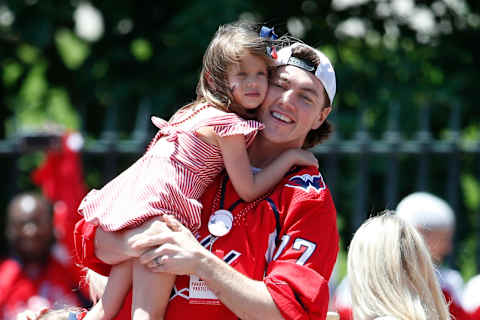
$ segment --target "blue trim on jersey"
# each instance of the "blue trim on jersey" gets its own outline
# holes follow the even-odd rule
[[[277,245],[279,241],[279,237],[281,229],[280,221],[280,217],[277,206],[276,205],[271,198],[266,198],[267,201],[271,208],[274,213],[275,218],[276,222],[276,232],[277,230],[276,239],[275,241]]]

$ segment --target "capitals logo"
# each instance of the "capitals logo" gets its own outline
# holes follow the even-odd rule
[[[314,176],[307,174],[302,174],[304,175],[299,175],[291,177],[288,182],[284,185],[286,186],[301,189],[307,192],[313,189],[318,193],[326,188],[323,178],[320,174]]]

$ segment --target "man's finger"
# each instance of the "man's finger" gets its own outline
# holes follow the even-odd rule
[[[145,264],[147,264],[159,257],[166,257],[175,255],[178,251],[177,247],[168,243],[167,243],[159,247],[149,250],[142,254],[139,259],[140,263]]]
[[[174,216],[170,215],[164,215],[164,221],[170,229],[177,232],[182,230],[182,229],[186,227],[178,221]]]
[[[162,245],[164,243],[169,239],[169,235],[162,233],[162,234],[147,236],[140,238],[136,240],[131,243],[131,247],[134,249],[142,249],[149,248],[149,247]]]

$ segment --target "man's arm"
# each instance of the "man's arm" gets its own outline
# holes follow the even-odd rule
[[[172,217],[164,217],[165,221],[172,230],[149,236],[137,235],[130,243],[135,250],[157,246],[140,256],[140,261],[149,266],[153,272],[167,272],[179,275],[195,274],[205,281],[208,286],[222,302],[225,306],[242,319],[283,319],[264,282],[253,280],[238,272],[208,250],[199,244],[189,230]],[[160,266],[153,260],[160,256]]]
[[[283,319],[264,282],[251,279],[242,274],[208,251],[204,249],[208,254],[204,259],[196,274],[207,283],[207,285],[226,306],[241,319]]]
[[[328,309],[329,299],[328,282],[338,253],[338,232],[336,224],[336,215],[334,205],[329,192],[324,185],[318,171],[303,170],[290,179],[311,177],[312,184],[305,188],[290,187],[287,183],[282,193],[271,199],[277,206],[270,206],[272,210],[278,214],[281,228],[278,237],[280,244],[277,244],[276,251],[268,262],[268,266],[264,280],[268,290],[285,319],[325,319]]]
[[[196,274],[206,281],[208,286],[229,309],[243,319],[283,319],[264,282],[250,279],[232,268],[222,260],[200,245],[189,230],[172,218],[168,219],[169,228],[159,219],[152,219],[140,227],[123,232],[106,232],[94,226],[84,222],[77,225],[76,233],[77,255],[86,255],[79,261],[90,262],[94,253],[95,258],[106,264],[116,264],[134,257],[138,257],[144,250],[155,247],[141,256],[140,260],[151,267],[152,271],[161,272],[169,271],[173,274]],[[163,262],[161,267],[156,266],[151,260],[160,256]],[[108,275],[109,269],[103,272]],[[89,247],[93,241],[93,248]]]

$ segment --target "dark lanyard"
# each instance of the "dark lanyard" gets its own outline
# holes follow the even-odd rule
[[[225,195],[226,189],[226,185],[228,181],[228,175],[225,174],[222,180],[221,193],[219,207],[219,209],[223,209],[224,205]],[[236,206],[241,203],[244,202],[242,199],[239,199],[233,203],[228,209],[228,211],[230,211],[233,215],[233,211]]]

